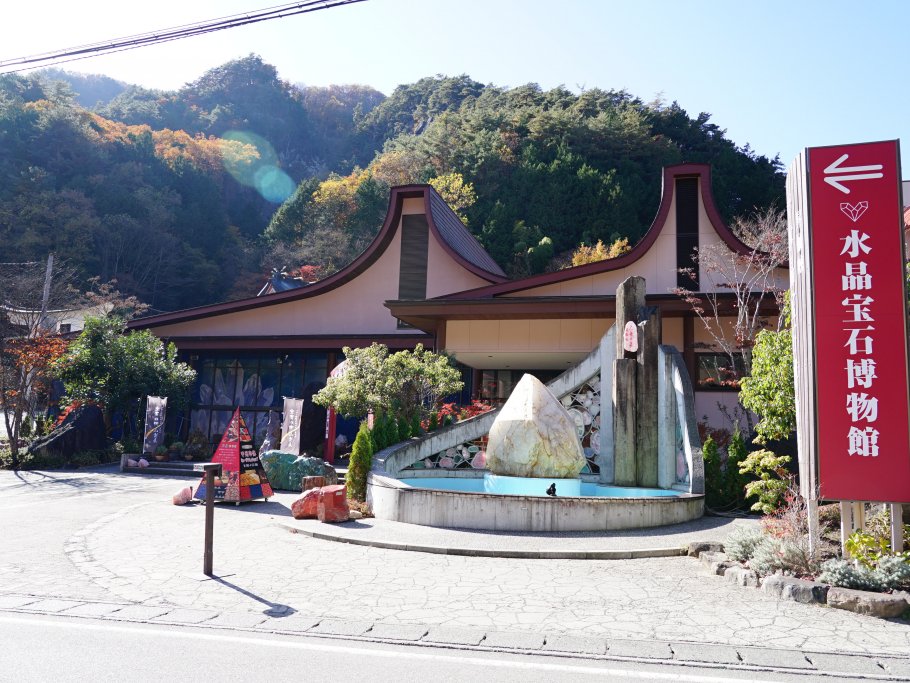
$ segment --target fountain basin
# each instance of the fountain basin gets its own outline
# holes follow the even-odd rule
[[[581,480],[577,478],[570,479],[560,478],[538,478],[498,475],[487,472],[482,480],[484,493],[495,494],[542,496],[550,495],[546,492],[552,485],[556,496],[572,496],[576,497],[581,495]],[[433,488],[424,477],[418,484],[407,482],[412,486]],[[462,478],[462,482],[470,481]]]
[[[522,495],[483,493],[484,480],[478,471],[476,477],[418,477],[400,480],[373,471],[368,478],[368,500],[377,518],[435,527],[515,531],[551,532],[570,531],[604,531],[654,527],[681,523],[701,517],[704,511],[704,495],[676,491],[600,486],[592,482],[581,482],[581,496]]]

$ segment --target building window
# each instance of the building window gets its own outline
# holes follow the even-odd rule
[[[677,244],[677,269],[688,272],[677,272],[677,286],[692,291],[699,291],[700,285],[698,264],[693,258],[699,248],[699,230],[698,178],[678,178],[675,185]]]
[[[203,431],[213,445],[219,441],[235,409],[238,405],[255,444],[259,444],[264,437],[270,410],[281,411],[284,397],[308,398],[306,391],[316,391],[324,385],[328,372],[326,353],[310,352],[295,353],[262,355],[258,354],[202,355],[196,362],[197,378],[192,396],[190,410],[190,429]]]
[[[732,360],[730,354],[720,353],[696,353],[696,373],[698,390],[727,390],[738,391],[740,384],[740,380],[746,373],[742,353],[734,353]]]
[[[495,407],[501,406],[510,396],[515,386],[525,374],[531,374],[545,384],[559,375],[561,371],[555,370],[515,370],[506,369],[502,370],[481,370],[480,385],[476,394],[478,399]]]
[[[59,333],[62,334],[66,334],[71,332],[71,324],[69,323],[61,323],[59,326]]]

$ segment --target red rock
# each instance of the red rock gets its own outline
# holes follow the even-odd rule
[[[346,490],[346,486],[342,485],[331,485],[320,488],[319,495],[317,513],[318,519],[322,522],[330,523],[347,521],[349,518],[349,510],[347,502]]]
[[[292,515],[295,519],[308,519],[317,517],[317,509],[320,496],[320,488],[315,488],[306,491],[301,498],[294,502],[291,509]]]

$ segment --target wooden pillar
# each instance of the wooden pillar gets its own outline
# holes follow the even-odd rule
[[[636,368],[636,360],[620,358],[615,360],[613,368],[614,376],[612,400],[613,414],[614,449],[614,484],[618,486],[636,486],[635,425],[636,410],[635,401],[636,384],[635,380]]]
[[[658,349],[661,336],[661,316],[658,308],[644,306],[638,310],[639,341],[636,359],[637,363],[636,380],[636,433],[635,448],[637,479],[637,486],[653,488],[658,486]]]
[[[637,276],[632,276],[623,281],[618,287],[616,293],[616,315],[615,326],[616,334],[615,339],[617,359],[628,358],[635,358],[635,354],[631,352],[626,352],[623,347],[624,329],[628,321],[639,323],[638,315],[645,306],[645,292],[646,284],[645,279]]]
[[[903,543],[903,504],[893,502],[890,506],[891,530],[891,544],[892,552],[896,553],[900,553],[904,550]]]

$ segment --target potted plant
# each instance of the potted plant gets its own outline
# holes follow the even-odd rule
[[[188,460],[199,459],[204,459],[206,450],[209,446],[208,440],[205,434],[200,429],[194,429],[188,436],[184,450],[184,458]]]
[[[171,459],[177,459],[183,455],[184,447],[184,443],[180,441],[173,441],[169,447],[168,451]]]
[[[168,460],[169,457],[166,446],[161,445],[155,448],[154,457],[156,461],[162,462]]]

